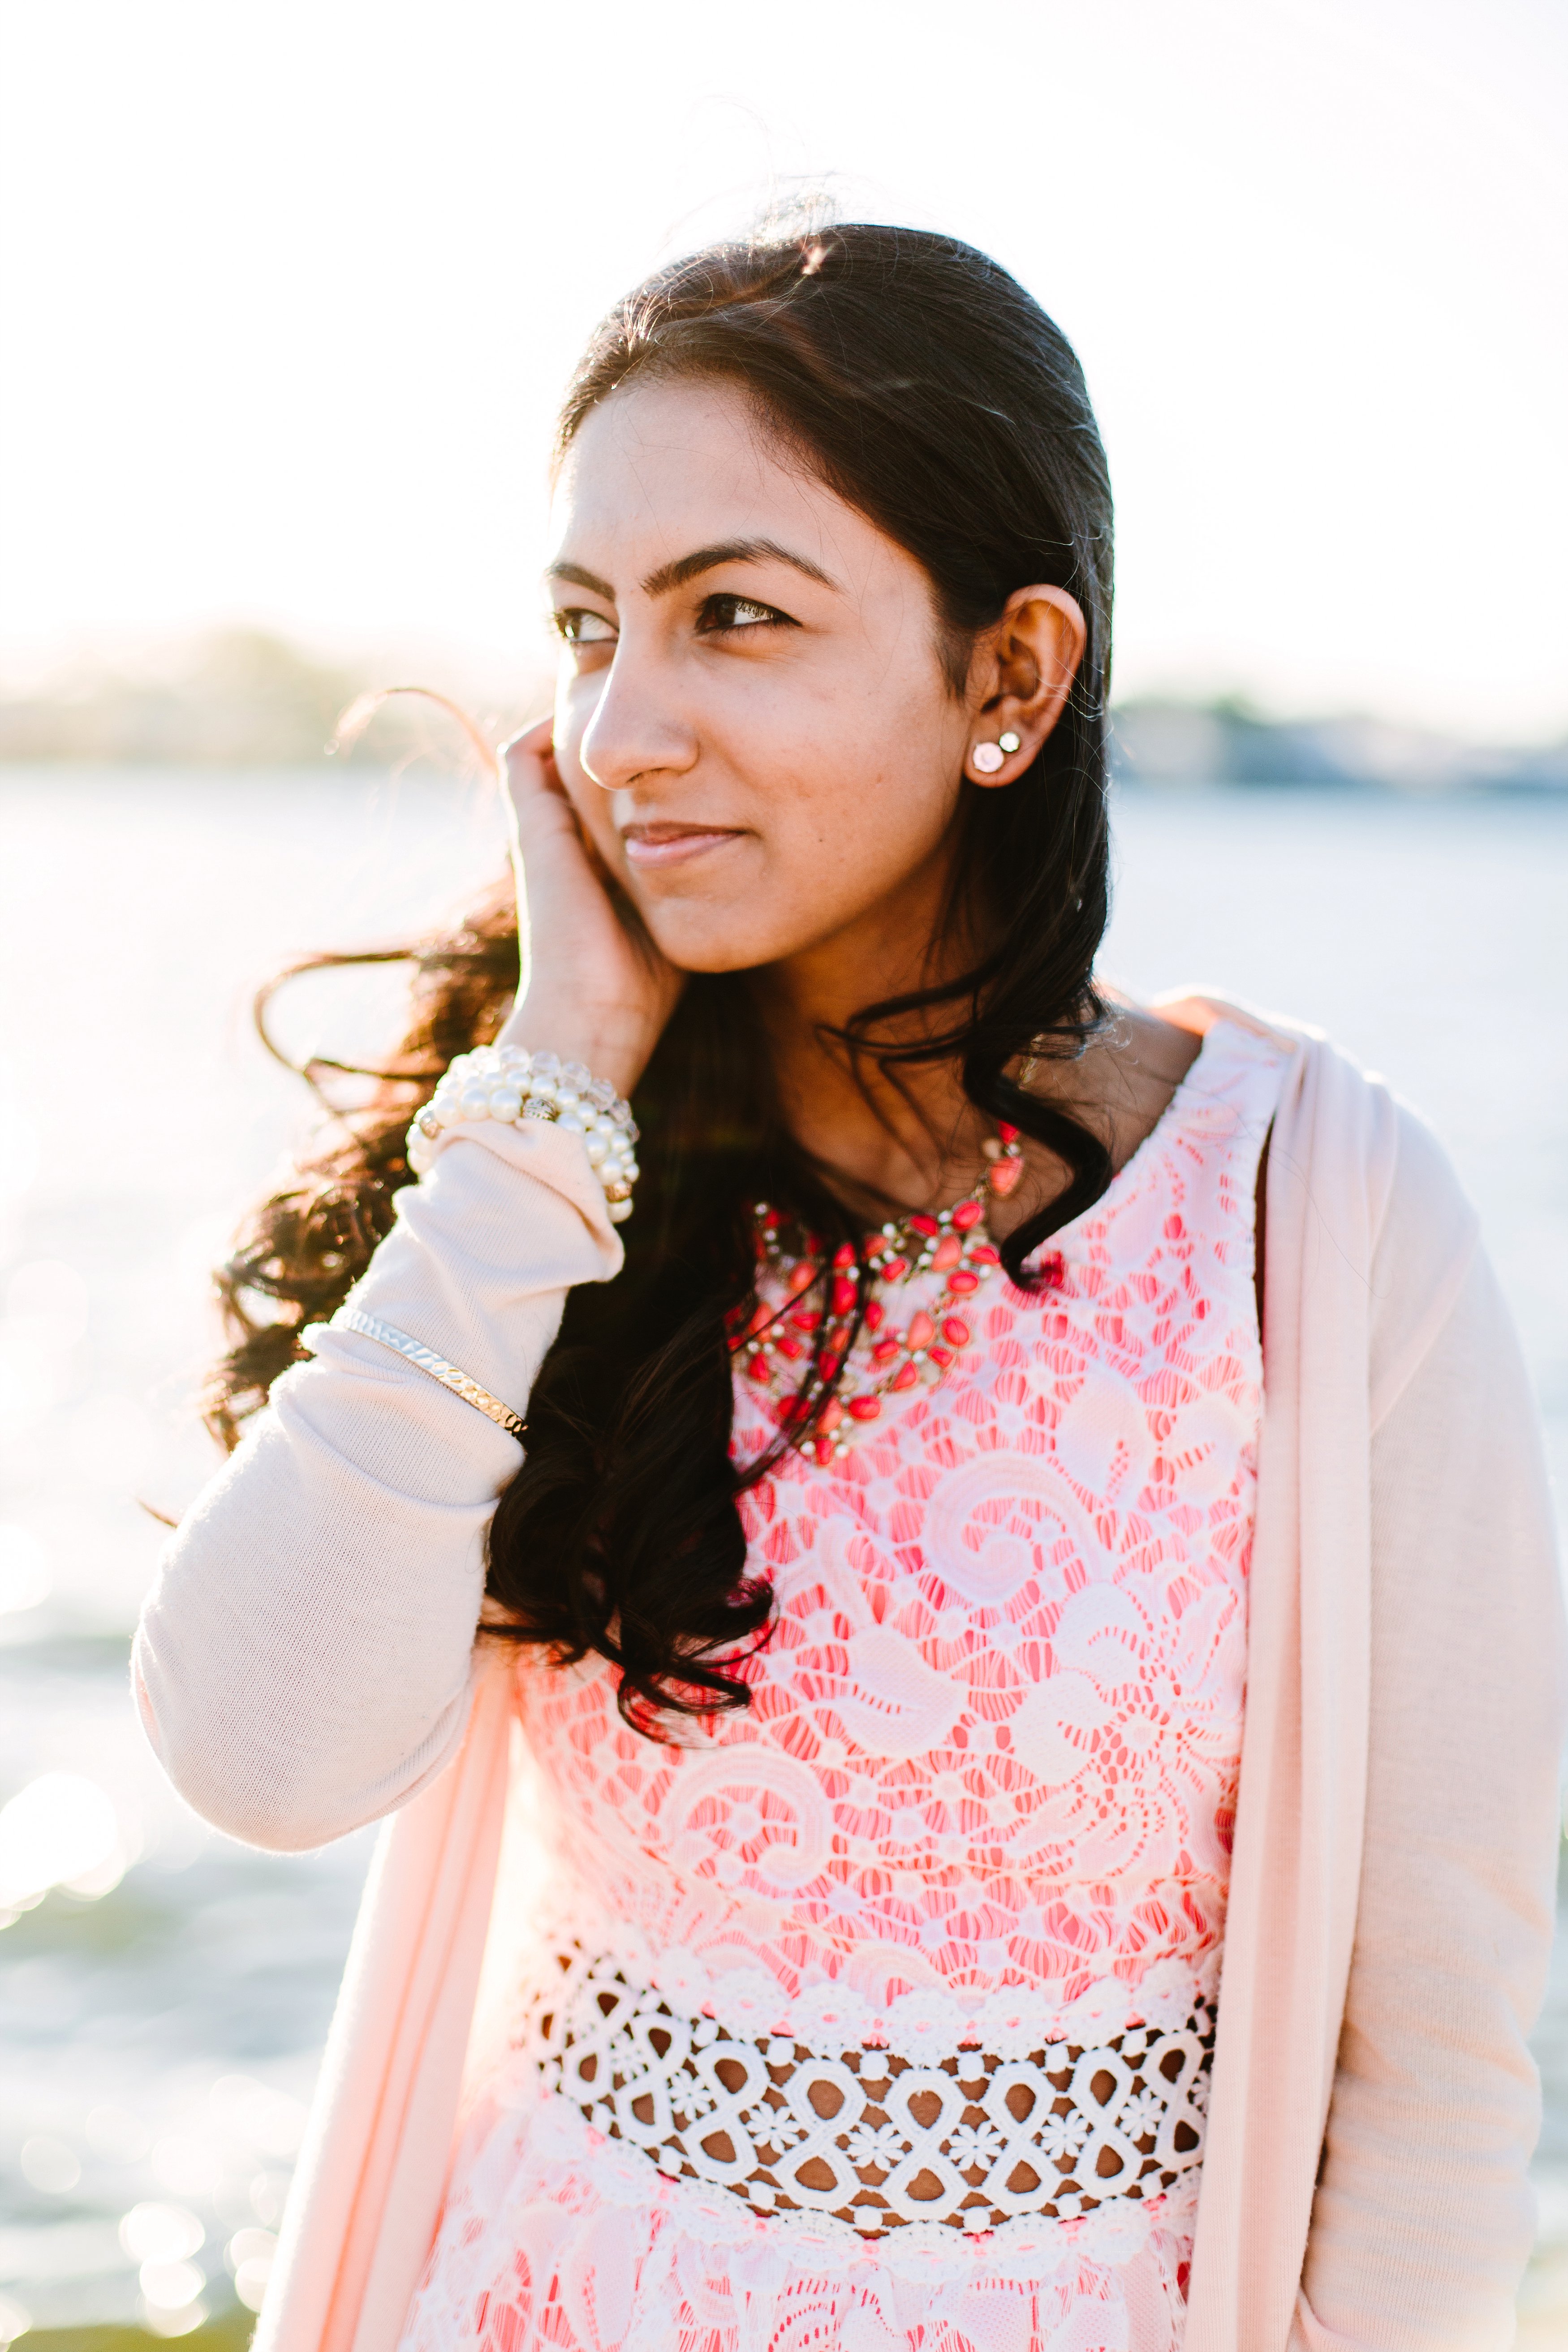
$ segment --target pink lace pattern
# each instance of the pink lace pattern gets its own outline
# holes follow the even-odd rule
[[[540,2019],[563,1954],[583,1952],[668,2014],[824,2055],[864,2047],[928,2066],[961,2048],[1018,2063],[1049,2044],[1104,2044],[1131,2030],[1175,2031],[1217,1985],[1240,1745],[1261,1361],[1253,1297],[1253,1199],[1258,1150],[1279,1092],[1279,1051],[1236,1022],[1218,1024],[1159,1126],[1092,1211],[1052,1242],[1045,1292],[1026,1295],[999,1275],[976,1299],[976,1340],[934,1389],[910,1391],[827,1467],[792,1456],[747,1501],[752,1558],[773,1580],[777,1619],[745,1714],[668,1748],[626,1731],[603,1667],[520,1675],[541,1855],[506,2057],[470,2114],[429,2268],[409,2315],[401,2352],[1170,2352],[1180,2345],[1197,2169],[1163,2195],[1121,2196],[1068,2220],[1026,2213],[971,2234],[921,2221],[867,2238],[828,2213],[753,2211],[725,2189],[662,2174],[649,2155],[547,2086]],[[768,1441],[763,1402],[738,1382],[734,1445],[743,1454]]]

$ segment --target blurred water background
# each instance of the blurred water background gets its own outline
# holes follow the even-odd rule
[[[495,813],[478,789],[412,772],[0,770],[0,2346],[22,2334],[63,2351],[173,2336],[237,2346],[257,2306],[368,1853],[365,1836],[307,1858],[262,1857],[204,1829],[160,1783],[126,1698],[126,1641],[162,1533],[142,1505],[177,1515],[215,1460],[191,1405],[211,1337],[206,1276],[237,1213],[308,1123],[303,1088],[265,1056],[247,1026],[255,982],[300,950],[409,937],[499,868]],[[1427,1112],[1479,1202],[1539,1386],[1560,1496],[1568,1478],[1568,793],[1135,787],[1118,796],[1119,897],[1104,968],[1142,992],[1196,979],[1321,1024]],[[1521,2345],[1568,2345],[1568,1938],[1537,2046],[1547,2077],[1539,2248],[1521,2305]],[[305,984],[282,1022],[293,1045],[374,1049],[387,1023],[386,981]]]

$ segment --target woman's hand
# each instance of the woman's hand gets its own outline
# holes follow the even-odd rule
[[[627,1096],[637,1082],[679,997],[685,976],[658,951],[626,901],[615,902],[604,866],[588,846],[552,761],[552,722],[545,719],[503,751],[501,788],[507,811],[518,892],[521,976],[517,1003],[497,1041],[577,1059]]]

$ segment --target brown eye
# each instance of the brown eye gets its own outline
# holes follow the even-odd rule
[[[718,634],[764,625],[797,626],[787,615],[775,608],[736,594],[717,593],[705,600],[699,621],[700,634]]]
[[[572,644],[614,642],[616,633],[614,625],[601,614],[585,608],[557,609],[552,616],[552,625],[562,639]]]

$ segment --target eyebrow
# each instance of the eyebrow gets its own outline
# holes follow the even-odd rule
[[[821,584],[837,590],[838,583],[822,567],[767,538],[735,539],[701,548],[656,569],[641,583],[644,593],[658,597],[724,563],[781,562]],[[584,587],[612,604],[616,600],[610,583],[584,568],[565,561],[550,565],[545,577]]]

